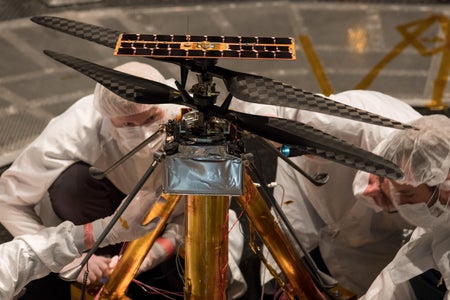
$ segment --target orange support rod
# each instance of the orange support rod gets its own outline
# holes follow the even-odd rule
[[[315,285],[311,276],[305,267],[299,256],[295,252],[291,244],[278,225],[275,221],[274,217],[271,213],[269,208],[251,180],[250,176],[246,172],[245,176],[244,191],[244,196],[237,197],[239,204],[245,211],[252,224],[287,279],[289,284],[290,292],[300,299],[317,300],[321,300],[328,299],[318,289]]]
[[[160,218],[159,222],[154,230],[142,237],[129,243],[122,257],[102,289],[99,299],[129,299],[125,294],[127,289],[137,272],[146,255],[162,232],[165,226],[167,221],[181,197],[180,195],[169,195],[163,194],[161,198],[157,201],[154,204],[145,218],[142,223],[145,224],[156,218]]]

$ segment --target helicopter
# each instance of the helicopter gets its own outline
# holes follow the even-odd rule
[[[306,173],[271,144],[267,140],[289,147],[300,155],[314,155],[356,169],[392,179],[397,179],[403,177],[402,171],[393,163],[324,132],[298,121],[275,117],[250,114],[229,109],[234,98],[248,103],[279,106],[322,113],[381,126],[403,129],[412,128],[411,126],[356,108],[266,77],[231,70],[217,65],[220,59],[287,60],[295,59],[294,39],[281,37],[203,36],[122,33],[111,29],[62,18],[49,16],[38,16],[31,19],[35,23],[114,49],[114,54],[118,56],[140,56],[177,65],[180,69],[180,81],[175,82],[177,88],[117,71],[73,56],[44,49],[45,54],[57,61],[89,77],[123,98],[132,102],[148,104],[176,104],[189,108],[179,121],[170,121],[165,125],[166,141],[164,152],[166,159],[177,155],[184,149],[193,145],[207,148],[213,145],[225,145],[226,152],[232,156],[239,157],[245,154],[244,138],[255,138],[317,186],[326,184],[328,178],[327,174],[310,175]],[[220,94],[215,87],[216,79],[223,80],[228,93],[219,106],[217,101]],[[312,274],[313,280],[320,286],[326,285],[321,275],[315,272],[313,264],[307,262],[308,269]],[[189,73],[196,73],[198,82],[190,88],[186,88]],[[115,222],[126,207],[126,203],[118,212],[117,217],[110,222]],[[287,220],[283,220],[291,235],[294,236]],[[258,180],[257,172],[251,172],[253,181]],[[282,214],[273,201],[271,201],[280,216]],[[85,264],[89,258],[89,253],[81,264]],[[105,228],[104,237],[112,226]],[[180,192],[175,188],[172,192]],[[266,191],[265,197],[270,197]],[[133,198],[129,197],[127,203]]]
[[[251,59],[260,59],[248,55],[231,54],[219,56],[216,49],[202,49],[190,56],[189,50],[184,50],[187,54],[172,56],[167,48],[171,45],[170,40],[184,38],[186,42],[195,42],[200,45],[211,44],[209,36],[193,36],[124,34],[111,29],[53,16],[37,16],[30,19],[37,24],[115,49],[115,55],[141,56],[178,65],[180,69],[181,81],[178,85],[178,90],[163,84],[147,80],[127,74],[68,55],[44,49],[45,54],[93,79],[121,97],[137,103],[158,104],[169,103],[187,106],[210,115],[226,119],[246,130],[269,140],[285,145],[290,145],[304,153],[315,155],[367,172],[393,179],[399,179],[403,174],[395,165],[369,152],[358,148],[312,127],[297,121],[273,117],[246,114],[228,109],[233,97],[251,103],[281,106],[322,113],[381,126],[404,129],[411,126],[347,105],[340,103],[319,95],[261,76],[234,71],[216,65],[218,58]],[[220,107],[215,105],[217,95],[213,90],[212,78],[219,78],[224,81],[229,93]],[[154,44],[164,48],[154,54],[138,51],[130,52],[132,42],[143,45],[150,36]],[[267,53],[261,59],[295,59],[295,54],[285,54],[293,50],[291,38],[283,38],[284,53],[267,58]],[[186,82],[189,71],[197,73],[200,82],[194,86],[193,97],[186,90]],[[258,47],[257,37],[244,37],[239,46],[252,45],[253,49]],[[274,38],[265,38],[264,43],[271,39],[273,43],[280,43]],[[255,52],[254,50],[236,50],[233,52]],[[228,37],[230,41],[242,37]],[[222,38],[227,42],[227,37],[214,37]],[[272,52],[270,50],[260,52]]]

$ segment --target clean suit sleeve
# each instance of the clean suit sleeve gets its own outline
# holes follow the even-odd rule
[[[244,113],[265,116],[273,117],[277,116],[278,112],[278,108],[277,106],[254,103],[243,101],[237,98],[233,97],[229,109],[232,110]]]
[[[287,108],[281,108],[279,115],[281,118],[294,119],[301,122],[332,135],[347,142],[369,151],[373,150],[384,137],[390,133],[398,129],[376,125],[321,113],[312,112],[304,110],[299,110]],[[329,96],[328,98],[334,101],[357,108],[401,122],[409,122],[418,118],[422,115],[414,110],[411,106],[400,100],[385,94],[374,91],[351,90]]]
[[[44,130],[17,158],[9,169],[4,172],[0,178],[0,221],[12,235],[16,236],[22,234],[36,232],[44,227],[34,210],[34,206],[40,202],[49,187],[61,172],[78,160],[88,160],[88,155],[97,156],[99,151],[85,151],[89,149],[99,149],[98,129],[100,116],[95,110],[90,97],[85,97],[77,102],[61,115],[51,120]]]
[[[448,230],[448,221],[444,222],[444,226],[435,227],[435,231],[433,236],[432,245],[432,252],[433,258],[438,269],[442,273],[442,278],[446,284],[447,288],[450,287],[450,251],[449,247],[450,243],[450,236]],[[447,297],[449,296],[447,291]]]
[[[319,231],[322,226],[323,222],[312,206],[306,198],[299,184],[297,184],[297,178],[294,173],[295,171],[282,160],[278,158],[278,164],[276,174],[276,181],[278,185],[274,190],[273,194],[287,218],[293,227],[302,244],[307,250],[311,250],[318,246],[319,236]]]
[[[384,269],[377,277],[367,291],[366,294],[359,298],[359,300],[383,300],[388,299],[393,300],[416,299],[414,292],[408,280],[401,283],[395,284],[392,279],[388,270]]]
[[[51,272],[57,272],[65,265],[80,255],[80,250],[75,246],[73,232],[74,227],[73,223],[65,222],[58,226],[44,229],[34,234],[20,236],[9,242],[0,245],[0,255],[2,259],[0,261],[0,299],[12,299],[14,295],[17,295],[24,286],[31,281],[43,277]]]

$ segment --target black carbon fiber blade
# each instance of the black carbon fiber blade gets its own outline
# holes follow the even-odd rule
[[[48,16],[37,16],[31,18],[31,21],[43,26],[68,34],[109,47],[114,49],[120,33],[122,32],[103,27],[80,22],[58,17]]]
[[[36,16],[31,18],[31,21],[42,26],[55,30],[89,41],[114,49],[116,48],[116,44],[120,34],[123,32],[99,26],[81,22],[63,18],[51,16]],[[148,57],[151,59],[175,64],[179,65],[184,63],[187,60],[176,58],[162,58]]]
[[[93,79],[121,97],[134,102],[148,104],[159,104],[170,103],[186,105],[182,100],[178,91],[166,85],[118,71],[102,66],[68,55],[47,50],[43,50],[45,54],[58,61]]]
[[[210,69],[214,75],[223,78],[227,85],[232,95],[241,100],[255,103],[289,107],[323,113],[382,126],[397,128],[402,129],[407,128],[411,128],[411,126],[337,102],[332,100],[271,79],[260,76],[237,72],[214,66]],[[119,36],[121,32],[103,27],[58,17],[48,16],[37,16],[30,19],[40,25],[109,47],[114,49]],[[186,60],[181,59],[167,58],[160,59],[152,58],[157,60],[166,61],[170,63],[181,64],[185,64]]]
[[[225,77],[224,79],[232,95],[237,98],[244,101],[263,104],[288,107],[322,113],[372,124],[400,129],[413,128],[412,126],[375,114],[347,105],[332,100],[294,87],[265,77],[237,72],[229,72],[229,76]]]
[[[242,128],[263,137],[282,144],[295,145],[307,154],[318,156],[338,163],[349,167],[392,179],[400,179],[403,175],[402,171],[393,163],[379,156],[350,144],[333,136],[316,129],[308,125],[296,121],[278,118],[246,114],[232,111],[229,111],[225,114],[228,119]]]

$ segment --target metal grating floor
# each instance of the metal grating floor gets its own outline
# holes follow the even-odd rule
[[[79,11],[111,7],[127,7],[147,5],[162,6],[173,6],[197,4],[197,5],[217,3],[231,3],[234,1],[224,0],[214,0],[210,1],[200,0],[164,0],[160,1],[156,0],[23,0],[19,1],[11,0],[0,0],[0,6],[2,10],[0,14],[0,21],[10,20],[12,19],[28,17],[39,14],[57,13],[68,10],[75,10]],[[448,4],[450,0],[341,0],[340,3],[367,4],[380,4],[421,5]],[[327,3],[338,2],[335,0],[291,0],[290,2],[298,2]]]

